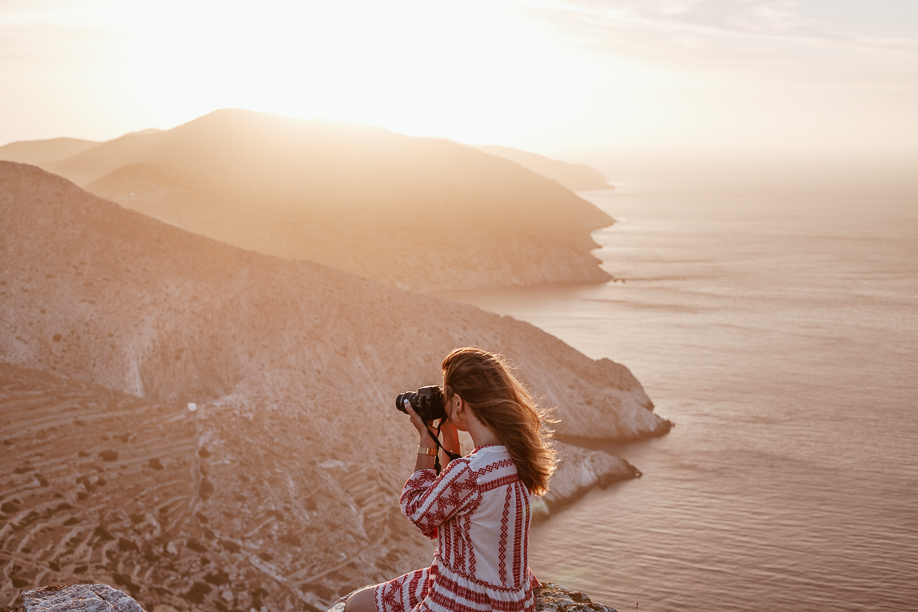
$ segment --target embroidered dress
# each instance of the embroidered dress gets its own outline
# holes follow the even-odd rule
[[[528,567],[528,541],[530,521],[530,496],[504,446],[477,447],[470,455],[451,461],[438,478],[433,469],[416,471],[405,484],[400,501],[403,513],[427,536],[438,541],[433,564],[377,586],[373,592],[378,612],[477,612],[481,611],[534,612],[533,588],[541,586]]]

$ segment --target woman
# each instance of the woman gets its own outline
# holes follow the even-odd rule
[[[476,447],[472,453],[449,462],[438,477],[433,467],[437,450],[430,424],[425,423],[406,401],[405,406],[420,437],[415,471],[406,483],[399,501],[404,514],[427,536],[438,541],[432,566],[356,592],[347,599],[346,612],[471,611],[499,610],[509,612],[534,610],[533,588],[541,586],[528,567],[528,541],[530,517],[530,494],[544,495],[556,463],[555,453],[549,444],[545,416],[499,356],[474,348],[460,348],[449,353],[442,365],[447,418],[442,425],[443,449],[459,453],[458,431],[468,431]]]

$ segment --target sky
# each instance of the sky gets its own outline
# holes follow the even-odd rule
[[[405,134],[444,137],[468,143],[512,146],[572,161],[591,161],[603,156],[783,156],[918,160],[918,3],[913,0],[603,0],[326,1],[76,0],[1,0],[0,5],[0,143],[66,136],[101,141],[146,128],[168,129],[220,108],[242,108],[304,118],[334,118],[379,126]]]

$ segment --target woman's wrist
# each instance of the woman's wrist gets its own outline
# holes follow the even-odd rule
[[[436,448],[437,446],[432,434],[428,431],[424,431],[420,433],[419,447],[420,446],[431,448]]]
[[[417,454],[415,467],[415,471],[433,469],[435,468],[435,461],[438,450],[433,438],[430,434],[425,435],[422,433],[420,437],[419,445],[417,449]],[[431,449],[430,453],[424,449]]]

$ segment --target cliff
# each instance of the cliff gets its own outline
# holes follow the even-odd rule
[[[0,426],[4,457],[0,469],[0,563],[9,581],[2,584],[2,598],[10,601],[21,587],[76,580],[112,581],[138,596],[183,610],[198,605],[320,609],[355,585],[389,578],[429,561],[430,546],[398,513],[396,498],[413,462],[410,424],[391,406],[395,393],[439,380],[439,361],[454,346],[473,344],[504,352],[518,363],[520,377],[557,409],[559,431],[572,436],[625,439],[663,433],[669,424],[652,412],[652,403],[627,368],[607,360],[593,361],[530,325],[428,296],[407,293],[312,262],[296,262],[244,251],[154,220],[84,192],[70,182],[32,167],[0,162],[0,311],[0,363]],[[554,486],[562,493],[567,479],[578,489],[607,457],[563,451],[571,477],[559,474]]]
[[[397,287],[429,292],[480,287],[574,281],[604,281],[610,279],[590,252],[597,247],[590,232],[614,222],[609,216],[558,183],[504,159],[447,140],[410,137],[367,126],[329,121],[304,121],[240,110],[220,110],[170,130],[135,133],[82,150],[70,157],[39,163],[43,168],[70,179],[94,193],[155,218],[240,247],[289,259],[312,260]],[[24,158],[25,142],[0,148],[0,158],[38,163],[31,149]],[[45,156],[54,156],[48,145],[39,147]]]

